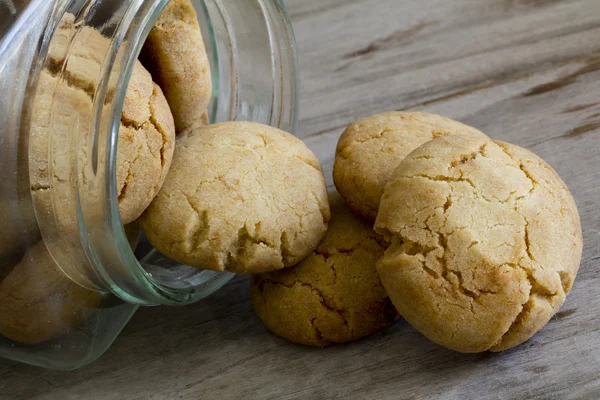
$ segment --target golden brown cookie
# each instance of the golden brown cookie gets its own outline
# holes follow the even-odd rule
[[[340,137],[336,151],[334,170],[334,182],[339,192],[353,210],[367,219],[374,220],[377,214],[380,199],[386,184],[401,161],[411,152],[423,144],[436,137],[457,134],[467,134],[482,137],[486,136],[476,129],[444,117],[423,112],[386,112],[369,117],[351,124]]]
[[[202,114],[206,109],[212,96],[212,84],[210,66],[194,7],[189,0],[171,0],[159,17],[149,34],[142,51],[141,58],[144,64],[150,71],[154,79],[163,90],[173,113],[177,133],[200,123]]]
[[[334,193],[331,197],[331,210],[332,216],[327,233],[313,254],[294,267],[252,277],[251,291],[255,312],[267,327],[276,334],[290,341],[311,346],[326,346],[333,343],[346,343],[374,333],[389,325],[397,315],[380,282],[375,265],[385,251],[380,238],[372,229],[369,224],[355,216],[338,195]]]
[[[125,97],[119,132],[117,155],[117,187],[120,213],[123,224],[127,224],[137,219],[157,194],[167,174],[174,151],[175,133],[173,118],[165,98],[160,89],[152,80],[150,74],[136,61]],[[39,214],[61,213],[57,218],[63,226],[77,227],[73,214],[74,204],[51,205],[54,202],[67,201],[72,197],[68,195],[72,188],[72,170],[61,164],[65,157],[50,159],[49,154],[73,150],[71,138],[78,134],[83,143],[92,123],[92,100],[85,91],[52,75],[47,71],[42,71],[38,84],[31,129],[29,154],[32,195]],[[88,154],[82,146],[79,156],[82,163],[88,163]],[[73,125],[81,129],[73,133]],[[49,152],[49,145],[54,147]],[[64,192],[57,196],[58,191]],[[51,177],[49,165],[52,169]]]
[[[177,148],[168,177],[160,192],[142,217],[141,224],[149,240],[158,250],[175,260],[193,267],[241,273],[258,273],[271,271],[294,265],[313,251],[325,233],[330,215],[326,187],[320,164],[316,157],[300,140],[285,132],[265,125],[247,122],[228,122],[219,124],[198,127],[183,133],[177,139]]]
[[[84,321],[101,303],[102,297],[100,293],[85,289],[77,285],[63,274],[54,262],[43,242],[39,242],[28,251],[22,260],[12,271],[0,285],[0,334],[20,343],[31,344],[39,344],[56,338],[64,334]]]
[[[432,340],[451,349],[462,352],[502,351],[523,343],[541,329],[560,308],[571,288],[580,264],[582,245],[582,234],[577,208],[568,189],[554,170],[536,155],[515,145],[494,141],[478,136],[451,136],[434,139],[412,153],[402,162],[385,188],[375,226],[376,231],[386,236],[392,242],[378,266],[380,278],[389,296],[401,315],[418,330]]]
[[[119,195],[119,205],[122,222],[127,224],[137,219],[148,206],[161,188],[170,166],[175,146],[175,132],[173,118],[166,100],[159,86],[153,83],[151,76],[140,63],[136,62],[128,87],[123,108],[119,133],[117,160],[117,187]]]
[[[125,225],[134,221],[149,204],[160,188],[168,170],[174,149],[174,121],[167,102],[159,86],[154,83],[150,74],[140,63],[136,61],[127,90],[122,113],[117,160],[117,180],[121,217]],[[68,111],[76,104],[91,103],[91,98],[80,100],[81,94],[74,88],[79,88],[91,95],[95,92],[100,71],[111,40],[92,27],[86,26],[76,28],[73,14],[66,14],[59,25],[50,43],[49,56],[49,72],[53,74],[62,73],[65,81],[60,83],[56,78],[49,79],[45,70],[40,79],[40,86],[44,85],[47,81],[58,90],[68,92],[68,98],[63,107]],[[109,92],[114,90],[114,85],[109,85]],[[85,111],[91,107],[78,107]],[[91,114],[84,117],[91,120]],[[82,136],[86,133],[82,128]],[[73,88],[61,88],[68,86]]]

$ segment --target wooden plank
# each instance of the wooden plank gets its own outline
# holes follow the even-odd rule
[[[533,339],[521,347],[501,354],[464,355],[448,351],[428,341],[403,321],[378,334],[349,345],[315,349],[293,345],[268,333],[253,313],[246,278],[240,277],[201,304],[180,308],[148,308],[140,311],[108,352],[98,362],[71,374],[46,371],[5,361],[0,361],[0,399],[156,399],[189,398],[329,399],[336,398],[401,399],[508,399],[595,398],[600,390],[600,264],[600,214],[597,210],[600,191],[600,4],[595,0],[424,0],[411,2],[394,0],[286,0],[297,34],[302,79],[300,100],[301,116],[298,133],[322,160],[329,184],[337,138],[346,125],[355,119],[385,110],[416,109],[444,114],[480,128],[494,138],[523,145],[540,154],[557,169],[576,196],[582,217],[585,241],[584,260],[574,291],[559,314]]]

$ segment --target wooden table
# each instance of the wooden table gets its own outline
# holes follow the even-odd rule
[[[300,121],[298,133],[323,161],[329,184],[335,144],[344,126],[355,119],[386,110],[425,110],[451,116],[481,129],[493,137],[526,146],[548,160],[564,178],[578,200],[584,228],[585,252],[579,276],[568,302],[544,330],[523,346],[501,354],[464,355],[448,351],[428,341],[403,321],[378,334],[349,345],[315,349],[293,345],[268,333],[253,313],[246,278],[238,278],[202,304],[180,308],[148,308],[140,311],[107,353],[98,362],[73,373],[59,373],[0,360],[0,398],[5,399],[278,399],[329,399],[333,398],[384,399],[504,399],[599,398],[600,386],[600,213],[597,209],[600,178],[600,0],[287,0],[297,36],[301,70]]]

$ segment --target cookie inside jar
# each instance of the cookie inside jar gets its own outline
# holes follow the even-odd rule
[[[135,224],[158,193],[166,179],[174,152],[176,134],[188,126],[208,123],[207,108],[212,96],[212,80],[210,63],[205,49],[201,25],[208,26],[206,13],[196,14],[199,5],[187,0],[173,0],[167,3],[148,33],[144,44],[126,38],[122,43],[111,66],[108,57],[117,37],[117,16],[106,22],[112,8],[99,6],[95,13],[67,13],[62,17],[50,42],[46,64],[40,75],[33,106],[29,153],[31,194],[42,232],[50,252],[68,276],[82,286],[94,289],[135,284],[130,280],[150,278],[146,285],[163,285],[175,289],[196,287],[216,276],[165,259],[148,245],[143,232],[139,234],[139,250],[134,254],[125,255],[126,260],[112,268],[109,254],[103,256],[113,270],[99,272],[108,274],[108,284],[103,277],[97,278],[98,268],[85,262],[90,250],[78,250],[76,256],[64,256],[65,248],[78,247],[80,236],[88,236],[96,223],[115,225],[116,220],[106,223],[111,213],[94,212],[103,198],[110,202],[117,200],[119,223],[125,226]],[[95,131],[104,122],[113,125],[114,139],[107,136],[103,144]],[[109,189],[98,188],[96,172],[106,167]],[[119,226],[115,226],[117,252],[128,253],[128,245],[124,246]],[[114,154],[102,158],[99,152],[104,145]],[[80,218],[90,225],[86,234],[80,230]],[[73,193],[73,182],[80,183],[79,194]],[[83,210],[83,219],[74,212],[79,205]],[[69,167],[75,162],[81,164],[76,172]],[[140,52],[139,60],[127,58]],[[121,112],[110,115],[111,107]],[[104,73],[109,79],[99,80]]]

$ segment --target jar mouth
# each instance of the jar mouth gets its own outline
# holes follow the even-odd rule
[[[127,238],[119,213],[116,166],[120,119],[127,87],[135,64],[150,30],[169,0],[149,0],[122,4],[105,0],[106,9],[82,7],[76,15],[75,24],[79,28],[69,44],[75,43],[84,26],[92,26],[110,40],[96,80],[97,84],[90,93],[92,100],[90,125],[86,135],[76,139],[72,151],[86,155],[77,160],[69,159],[72,177],[75,181],[72,196],[76,207],[77,234],[82,250],[75,270],[60,268],[80,285],[111,292],[125,301],[135,304],[185,304],[197,301],[212,293],[232,278],[233,274],[195,269],[170,260],[145,243],[134,253]],[[212,70],[214,94],[209,107],[209,117],[212,123],[233,120],[249,120],[275,126],[293,133],[296,126],[296,54],[290,22],[281,4],[275,0],[254,0],[234,5],[222,0],[192,0],[200,21]],[[60,261],[61,232],[41,226],[44,238],[54,237],[46,243],[51,253]],[[64,65],[59,74],[60,79],[67,79]],[[109,23],[98,12],[111,16]],[[102,25],[97,24],[98,19],[105,21]],[[70,47],[64,60],[69,58]],[[54,199],[55,205],[62,201]]]

